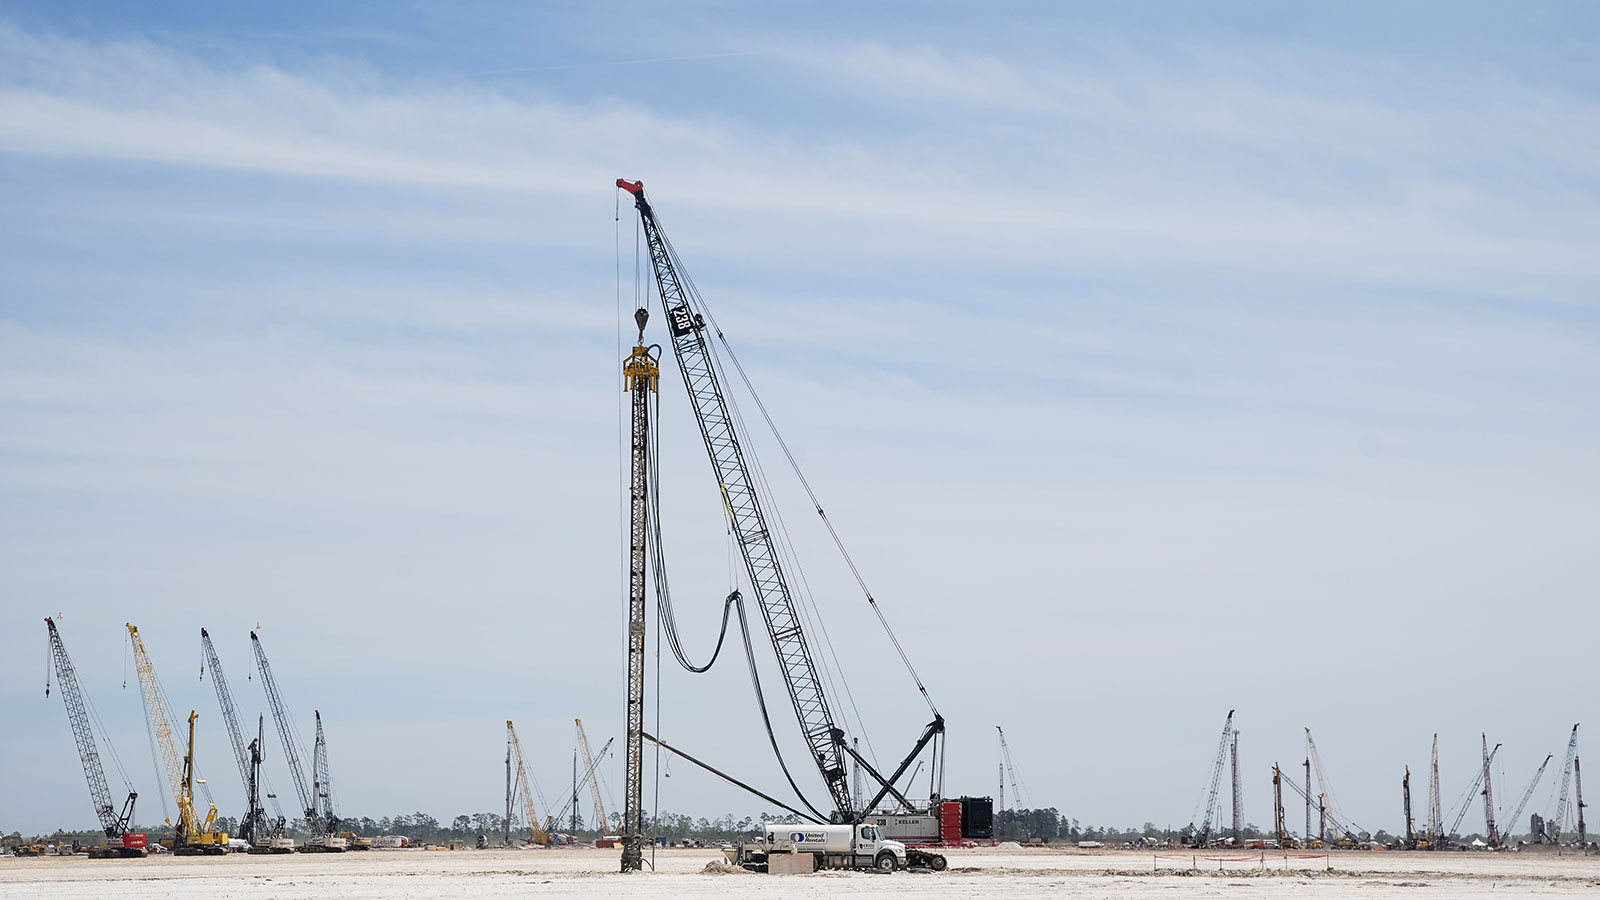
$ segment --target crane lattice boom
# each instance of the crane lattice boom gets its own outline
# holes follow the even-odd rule
[[[50,650],[58,685],[66,707],[81,763],[102,830],[108,838],[122,838],[132,824],[137,792],[130,789],[121,814],[116,811],[92,730],[86,701],[74,667],[68,655],[53,619],[46,618]]]
[[[521,802],[531,842],[546,846],[550,839],[547,831],[541,826],[531,788],[530,781],[520,743],[511,720],[506,720],[507,731],[508,753],[515,772],[515,786],[512,793],[520,795]]]
[[[306,780],[305,771],[298,748],[298,739],[293,731],[289,714],[276,685],[269,663],[256,633],[252,630],[251,639],[263,688],[267,696],[285,754],[285,759],[295,785],[302,812],[311,835],[326,834],[330,829],[320,828],[316,799]]]

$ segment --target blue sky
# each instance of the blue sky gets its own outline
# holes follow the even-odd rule
[[[674,241],[951,722],[949,793],[991,793],[1000,723],[1034,801],[1086,821],[1187,823],[1225,710],[1238,707],[1249,820],[1270,821],[1266,768],[1297,763],[1310,725],[1348,815],[1371,828],[1400,826],[1395,784],[1440,731],[1448,803],[1473,765],[1480,730],[1505,743],[1506,804],[1586,712],[1598,450],[1596,12],[1587,4],[1083,4],[1004,7],[708,4],[312,4],[240,9],[218,4],[0,4],[0,546],[7,771],[0,774],[1,831],[90,822],[60,703],[37,690],[44,615],[53,613],[136,781],[155,793],[137,698],[122,691],[122,622],[139,624],[174,701],[213,716],[203,751],[221,798],[237,792],[209,685],[193,680],[203,624],[251,709],[247,631],[258,622],[291,705],[324,711],[343,808],[374,816],[421,808],[442,817],[499,806],[502,721],[514,718],[549,794],[559,794],[576,715],[601,742],[622,724],[618,365],[634,288],[634,223],[612,180],[643,178]],[[920,706],[795,489],[776,481],[813,593],[880,758],[917,734]],[[718,503],[676,383],[665,380],[662,485],[680,614],[702,644],[729,583]],[[664,672],[662,733],[739,761],[741,775],[773,781],[746,683],[737,666],[696,678]],[[677,772],[660,805],[701,815],[758,808],[720,786]]]

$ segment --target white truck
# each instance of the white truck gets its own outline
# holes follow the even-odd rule
[[[827,825],[770,823],[765,825],[762,838],[754,842],[743,842],[724,851],[730,863],[755,871],[777,872],[816,871],[824,869],[876,869],[887,873],[910,866],[923,867],[939,871],[946,867],[946,859],[941,855],[918,849],[908,849],[904,843],[883,837],[881,827],[872,823]]]

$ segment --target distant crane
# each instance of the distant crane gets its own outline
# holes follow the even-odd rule
[[[1405,836],[1403,845],[1406,850],[1416,849],[1416,837],[1413,824],[1409,766],[1406,766],[1402,784],[1404,820],[1405,824]]]
[[[304,849],[310,851],[341,851],[346,849],[346,842],[332,834],[332,824],[324,820],[319,811],[319,798],[307,781],[301,758],[300,740],[293,726],[292,718],[277,687],[270,665],[257,635],[252,630],[251,639],[258,668],[285,754],[285,760],[293,778],[300,805],[310,835]]]
[[[1428,836],[1431,850],[1439,850],[1445,837],[1439,832],[1443,822],[1438,762],[1438,733],[1433,736],[1430,770],[1428,821]]]
[[[1488,768],[1487,764],[1476,775],[1473,783],[1464,794],[1459,797],[1452,809],[1455,815],[1451,825],[1447,832],[1441,836],[1441,841],[1450,835],[1457,834],[1466,815],[1472,804],[1472,798],[1480,794],[1484,778],[1484,773]],[[1488,754],[1488,762],[1492,763],[1501,745],[1497,744]]]
[[[319,710],[315,710],[315,739],[313,755],[314,803],[320,803],[318,814],[320,822],[329,833],[336,832],[340,821],[334,810],[333,791],[325,737]]]
[[[129,622],[126,626],[130,637],[148,724],[165,765],[170,789],[178,806],[178,823],[174,826],[173,853],[184,855],[214,855],[226,853],[229,837],[216,829],[217,809],[212,803],[205,817],[200,821],[194,807],[193,723],[197,716],[192,710],[189,721],[190,731],[188,754],[180,754],[169,715],[169,705],[137,627]]]
[[[1288,836],[1285,823],[1282,789],[1283,778],[1281,768],[1276,762],[1273,768],[1274,808],[1275,836],[1279,848],[1288,848]]]
[[[577,743],[584,766],[593,776],[589,781],[596,825],[599,836],[604,837],[609,827],[609,822],[602,799],[595,759],[591,756],[588,742],[580,719],[575,719]]]
[[[1569,804],[1569,788],[1572,775],[1576,762],[1579,724],[1573,724],[1564,762],[1562,779],[1560,783],[1558,804],[1554,818],[1547,821],[1546,827],[1549,832],[1548,841],[1556,844],[1560,843],[1562,831],[1566,828],[1570,812]]]
[[[1309,760],[1316,773],[1319,791],[1318,800],[1322,814],[1323,822],[1321,829],[1322,840],[1326,843],[1326,822],[1331,821],[1343,834],[1343,840],[1351,844],[1363,831],[1352,821],[1347,820],[1337,806],[1332,795],[1331,787],[1326,777],[1317,748],[1309,728],[1305,728],[1306,734]]]
[[[1509,828],[1514,831],[1524,812],[1549,762],[1553,758],[1553,754],[1549,754],[1539,767],[1522,796],[1510,818]]]
[[[1583,811],[1586,806],[1582,799],[1581,782],[1581,767],[1579,758],[1574,756],[1574,774],[1576,797],[1578,843],[1580,847],[1587,847],[1587,840],[1586,829]]]
[[[1025,803],[1019,780],[1009,751],[1009,747],[1002,728],[996,724],[1001,754],[1000,772],[1001,778],[1000,790],[1001,804],[1002,810],[1004,805],[1004,791],[1006,777],[1010,779],[1014,805]]]
[[[1196,837],[1197,845],[1203,847],[1208,845],[1216,812],[1217,798],[1219,793],[1223,768],[1226,761],[1232,732],[1232,720],[1236,710],[1230,710],[1225,720],[1214,761],[1207,797],[1205,815]]]
[[[91,856],[133,858],[146,856],[146,834],[131,831],[138,794],[132,787],[108,738],[105,743],[128,791],[127,797],[120,813],[116,811],[91,726],[88,703],[53,619],[46,618],[49,645],[57,681],[67,712],[82,766],[101,827],[108,840],[103,850],[91,851]],[[49,673],[47,669],[46,696],[50,693]]]
[[[1235,846],[1238,846],[1241,839],[1242,815],[1242,796],[1240,772],[1238,758],[1238,737],[1239,733],[1236,729],[1233,733],[1230,752],[1232,771],[1232,836]]]
[[[1494,847],[1499,847],[1501,843],[1494,816],[1492,786],[1489,752],[1485,733],[1482,738],[1483,778],[1483,792],[1487,834],[1489,846]]]
[[[529,774],[512,720],[507,720],[507,809],[505,826],[506,844],[510,845],[511,824],[514,799],[520,794],[525,823],[529,830],[529,842],[541,845],[548,845],[550,841],[549,833],[541,827],[530,784]],[[514,769],[515,781],[511,780]]]
[[[271,823],[261,803],[259,769],[262,754],[259,739],[247,748],[244,742],[235,707],[220,660],[206,629],[201,628],[202,651],[211,671],[212,680],[246,793],[247,810],[239,824],[239,836],[253,845],[266,842],[268,829]]]

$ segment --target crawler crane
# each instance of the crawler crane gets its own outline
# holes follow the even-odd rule
[[[227,852],[228,835],[216,829],[217,809],[211,804],[204,819],[199,819],[194,807],[194,722],[198,715],[190,711],[188,753],[180,755],[168,713],[169,705],[136,626],[130,623],[126,625],[132,645],[135,663],[148,722],[166,768],[169,784],[178,808],[178,822],[174,825],[173,852],[179,855],[219,855]]]
[[[128,785],[128,793],[120,814],[115,807],[90,723],[89,706],[53,619],[46,618],[49,647],[58,686],[67,710],[79,755],[102,831],[107,839],[106,845],[89,851],[91,858],[141,858],[146,856],[146,833],[130,831],[138,794]],[[115,751],[107,739],[106,743],[116,763]],[[46,696],[50,693],[47,673]]]
[[[869,812],[891,796],[903,811],[916,808],[899,784],[929,745],[934,795],[942,789],[944,721],[853,563],[849,566],[933,715],[910,751],[887,776],[856,750],[835,712],[792,588],[777,517],[768,514],[770,502],[743,439],[709,336],[722,338],[659,223],[642,183],[618,179],[615,185],[633,197],[676,362],[719,488],[730,530],[743,562],[746,580],[766,628],[803,739],[832,802],[821,809],[808,801],[784,763],[762,700],[762,713],[773,749],[804,810],[795,810],[801,818],[853,827],[852,850],[841,850],[837,834],[817,842],[834,848],[818,855],[819,865],[856,865],[868,843],[881,842],[884,850],[868,863],[895,867],[899,858],[878,826],[863,825]],[[646,543],[650,520],[648,409],[654,374],[645,388],[631,373],[626,383],[634,399],[632,534],[630,545],[629,692],[623,870],[639,869],[640,823],[641,737],[775,803],[780,802],[642,732],[644,602]],[[847,764],[852,759],[877,786],[874,795],[860,806],[852,795]],[[961,804],[939,803],[927,813],[938,818],[933,839],[939,840],[945,818],[952,815],[959,835]],[[942,869],[943,856],[914,850],[902,859]],[[646,311],[636,313],[641,337],[628,364],[633,365],[642,352],[654,366],[643,338]],[[735,592],[724,609],[737,608],[743,628],[743,600]],[[693,671],[705,671],[680,656],[678,662]],[[671,632],[670,614],[662,616],[663,628]],[[824,522],[828,521],[819,504],[814,508]],[[827,527],[842,551],[837,534]]]
[[[267,696],[283,746],[285,759],[294,782],[309,834],[307,842],[301,849],[310,852],[344,852],[349,846],[347,839],[334,833],[337,822],[324,812],[321,802],[322,789],[320,782],[315,786],[308,786],[300,756],[299,739],[294,730],[291,717],[278,689],[269,663],[256,633],[252,630],[251,638],[263,688]]]

